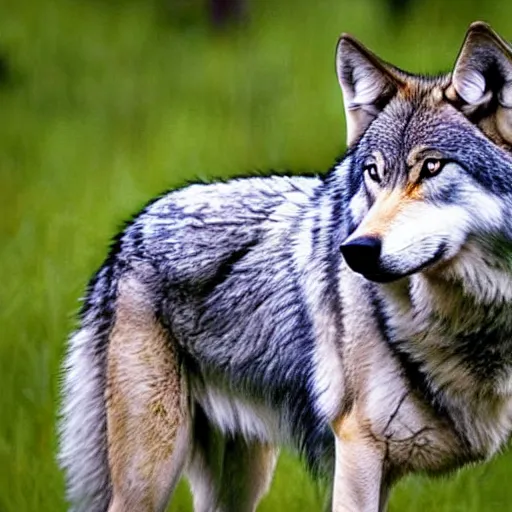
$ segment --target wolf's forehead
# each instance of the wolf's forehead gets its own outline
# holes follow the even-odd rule
[[[407,162],[413,154],[417,154],[422,149],[433,149],[444,150],[452,152],[454,148],[458,148],[470,134],[467,129],[470,124],[465,118],[442,98],[437,88],[433,88],[409,99],[398,97],[383,111],[370,127],[362,141],[363,153],[375,151],[379,151],[388,165],[394,165],[400,162]]]
[[[412,105],[402,104],[395,107],[386,109],[372,124],[363,138],[360,147],[360,156],[363,157],[377,153],[382,155],[385,164],[393,166],[406,159],[407,155],[417,143],[417,137],[412,137],[407,133],[411,128],[411,124],[415,115],[415,109]]]

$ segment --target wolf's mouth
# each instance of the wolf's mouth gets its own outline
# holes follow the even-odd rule
[[[399,273],[382,271],[369,273],[361,273],[365,278],[376,283],[388,283],[393,282],[419,272],[433,265],[443,258],[446,253],[447,248],[445,243],[442,242],[432,257],[417,267],[405,273]]]

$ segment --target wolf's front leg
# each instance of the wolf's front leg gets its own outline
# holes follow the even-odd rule
[[[363,426],[354,411],[332,423],[335,436],[335,468],[332,507],[332,512],[382,512],[386,511],[389,487],[384,474],[383,454],[382,449]]]

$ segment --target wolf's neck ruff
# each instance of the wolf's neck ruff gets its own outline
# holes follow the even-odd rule
[[[481,248],[470,248],[464,257],[473,258],[478,254],[481,264],[476,267],[462,261],[458,263],[466,271],[457,273],[452,268],[449,276],[414,275],[399,282],[386,285],[377,285],[378,303],[387,328],[388,342],[397,355],[408,378],[440,415],[450,419],[454,429],[473,454],[485,456],[495,451],[507,438],[512,427],[512,278],[507,261],[500,267],[489,254],[485,260]]]

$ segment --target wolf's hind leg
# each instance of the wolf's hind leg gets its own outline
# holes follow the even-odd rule
[[[193,495],[195,512],[254,512],[261,498],[267,493],[271,483],[279,451],[271,445],[255,441],[248,442],[240,436],[224,437],[208,423],[202,411],[198,410],[194,427],[194,451],[187,471]]]
[[[121,279],[119,284],[115,323],[109,339],[107,383],[107,412],[108,452],[113,492],[109,512],[134,511],[141,512],[163,511],[180,477],[188,453],[190,424],[185,384],[182,375],[177,351],[172,339],[155,318],[151,301],[143,285],[134,277],[129,275]]]
[[[259,502],[267,493],[271,484],[278,456],[278,450],[270,444],[254,441],[248,442],[241,437],[227,439],[225,450],[221,486],[219,496],[219,511],[226,512],[254,512]]]

